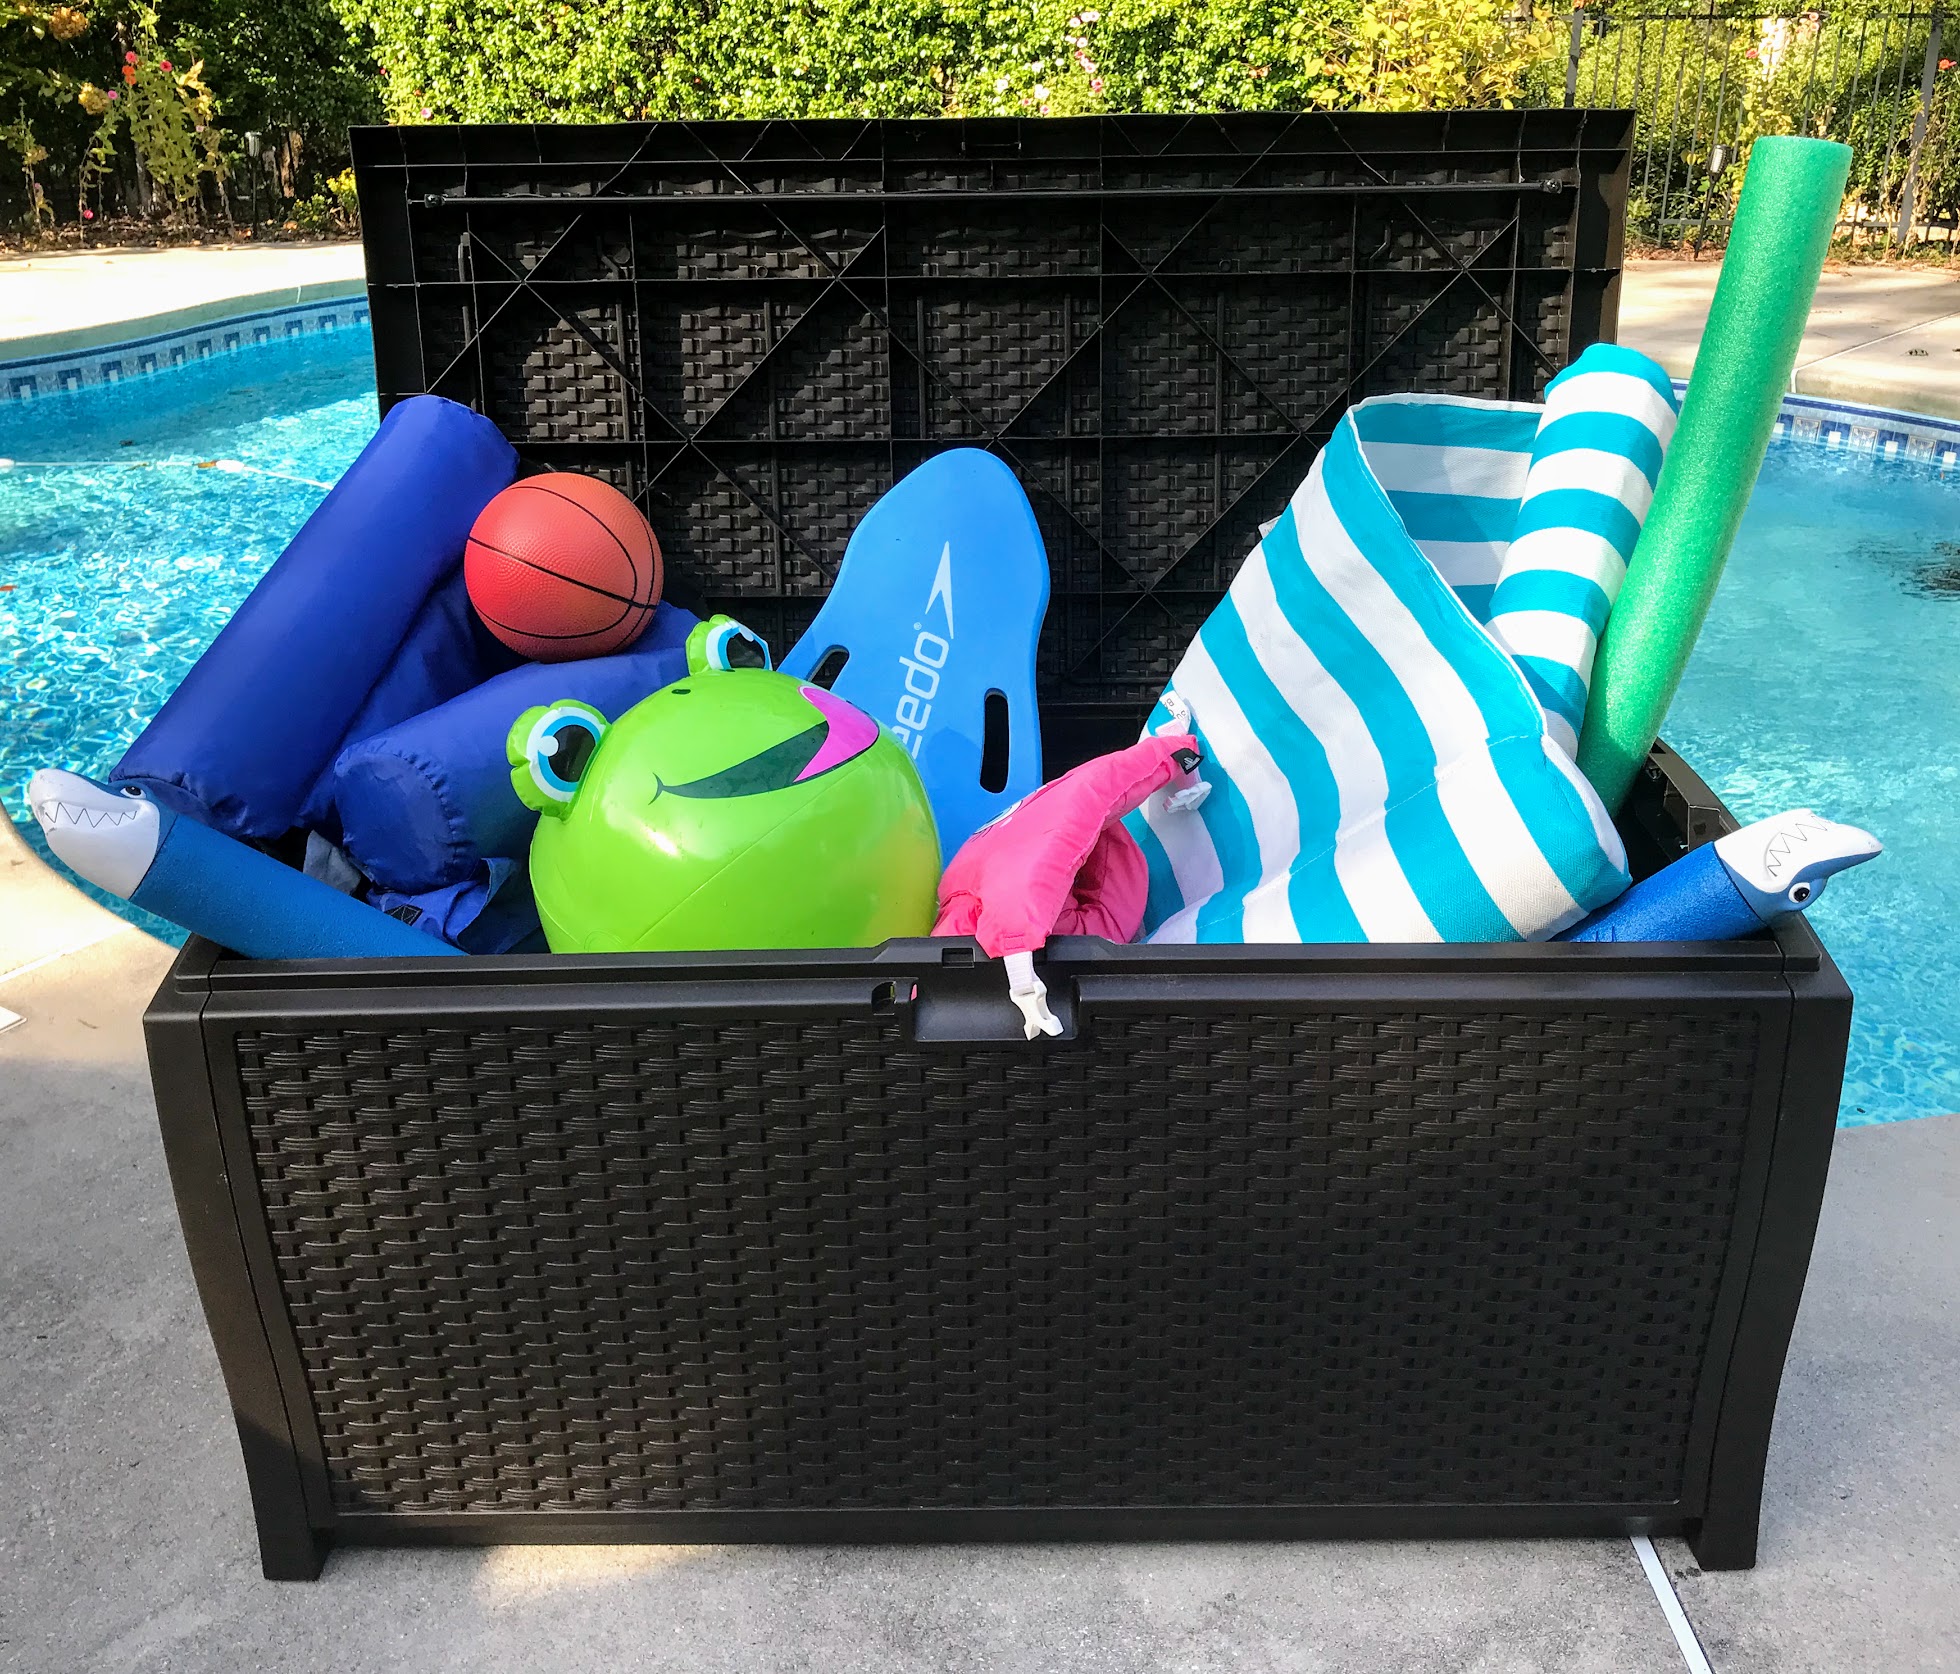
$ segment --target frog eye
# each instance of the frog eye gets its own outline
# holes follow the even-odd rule
[[[521,801],[545,814],[563,817],[608,726],[604,716],[587,705],[568,701],[526,711],[513,727],[507,743],[507,757],[512,767],[512,783]]]
[[[773,663],[767,643],[735,619],[717,614],[690,632],[687,648],[690,672],[700,673],[741,669],[772,669]]]

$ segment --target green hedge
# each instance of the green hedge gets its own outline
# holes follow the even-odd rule
[[[155,0],[153,36],[142,22],[147,0],[69,0],[91,20],[85,38],[29,42],[41,67],[33,125],[53,172],[70,171],[92,128],[73,101],[117,88],[123,49],[138,31],[178,59],[202,59],[218,122],[234,140],[248,130],[300,132],[310,185],[339,167],[347,124],[381,114],[400,121],[596,121],[687,117],[1027,115],[1380,105],[1398,109],[1515,102],[1543,40],[1517,25],[1516,0],[924,0]],[[46,22],[58,0],[12,0],[23,16]]]
[[[387,108],[396,119],[601,121],[645,117],[1003,114],[1064,114],[1094,109],[1276,108],[1330,102],[1335,88],[1322,63],[1361,0],[1211,0],[1104,0],[1102,5],[998,0],[613,0],[604,4],[551,3],[547,0],[337,0],[341,17],[385,67]]]
[[[47,151],[41,172],[57,211],[72,215],[72,181],[97,120],[76,104],[77,90],[117,88],[124,48],[153,10],[155,42],[183,64],[200,59],[235,170],[245,131],[299,134],[302,199],[341,168],[352,121],[597,121],[684,117],[1023,115],[1212,109],[1414,108],[1562,102],[1569,17],[1557,4],[1522,10],[1517,0],[902,0],[154,0],[0,0],[0,217],[25,207],[12,153],[31,141]],[[1637,105],[1642,119],[1629,216],[1635,230],[1668,240],[1722,227],[1743,171],[1709,172],[1711,146],[1799,128],[1850,140],[1859,151],[1852,188],[1875,212],[1894,213],[1917,92],[1916,66],[1926,38],[1923,17],[1902,25],[1893,0],[1852,0],[1769,24],[1721,5],[1663,26],[1597,7],[1586,12],[1579,91]],[[1950,209],[1960,198],[1960,65],[1943,77],[1921,169],[1922,208]],[[57,39],[46,27],[55,12],[87,15],[86,32]]]
[[[204,59],[221,121],[230,132],[297,130],[324,166],[344,160],[348,125],[382,119],[383,107],[377,66],[370,52],[350,34],[327,0],[191,0],[168,8],[164,20],[180,57]]]

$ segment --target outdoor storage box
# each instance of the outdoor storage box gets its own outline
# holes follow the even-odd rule
[[[1718,945],[1052,947],[1045,974],[1065,1036],[1026,1043],[1000,974],[963,941],[827,952],[263,964],[190,942],[147,1016],[160,1118],[189,1251],[236,1412],[268,1575],[312,1576],[332,1541],[1011,1539],[1686,1531],[1704,1565],[1751,1563],[1769,1421],[1824,1185],[1850,996],[1804,922],[1770,936]],[[1183,648],[1352,399],[1409,388],[1529,401],[1583,344],[1614,331],[1630,118],[1621,112],[359,130],[355,136],[381,401],[429,390],[481,407],[534,466],[600,473],[636,496],[660,533],[676,598],[736,613],[784,648],[813,614],[856,520],[906,469],[951,444],[992,448],[1028,487],[1053,565],[1040,665],[1049,769],[1130,739]],[[1681,761],[1659,748],[1622,824],[1647,869],[1726,828],[1726,814]]]

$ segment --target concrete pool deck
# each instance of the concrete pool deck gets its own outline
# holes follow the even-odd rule
[[[53,253],[0,259],[0,363],[88,347],[236,313],[349,294],[364,283],[359,243]],[[1794,392],[1960,419],[1960,268],[1845,266],[1824,274],[1792,382]],[[1677,377],[1689,373],[1720,264],[1710,261],[1638,260],[1628,262],[1622,291],[1620,340],[1651,354]]]
[[[171,952],[71,890],[0,819],[0,1303],[8,1354],[0,1358],[0,1668],[50,1674],[331,1667],[340,1673],[645,1668],[655,1670],[1183,1670],[1659,1674],[1692,1667],[1626,1541],[894,1548],[628,1547],[342,1552],[317,1584],[278,1586],[259,1579],[237,1442],[183,1252],[155,1128],[138,1020]],[[1716,1674],[1910,1674],[1960,1668],[1960,1319],[1959,1116],[1840,1132],[1823,1224],[1779,1406],[1757,1570],[1704,1576],[1678,1541],[1657,1545]],[[1625,336],[1671,364],[1715,269],[1660,262],[1629,272]],[[1845,324],[1848,352],[1883,344],[1895,314]],[[123,265],[117,281],[150,308],[149,267]],[[0,320],[7,302],[16,264],[0,262]],[[1867,390],[1858,400],[1936,408]],[[1937,289],[1911,305],[1936,311]]]
[[[1849,266],[1826,272],[1820,283],[1791,383],[1792,392],[1949,418],[1960,418],[1960,268]],[[1620,340],[1653,356],[1678,378],[1690,374],[1720,265],[1715,260],[1628,262],[1622,288]]]
[[[77,351],[226,318],[359,292],[365,284],[361,245],[346,242],[311,245],[226,245],[149,250],[65,251],[0,258],[0,363]]]

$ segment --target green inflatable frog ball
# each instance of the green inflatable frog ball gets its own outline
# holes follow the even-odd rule
[[[766,646],[737,622],[719,616],[697,627],[688,639],[689,676],[649,696],[612,723],[588,705],[565,701],[526,711],[506,741],[515,790],[541,816],[529,855],[531,878],[547,941],[555,953],[864,946],[931,932],[941,867],[934,817],[918,774],[903,748],[864,713],[817,686],[771,671]]]

